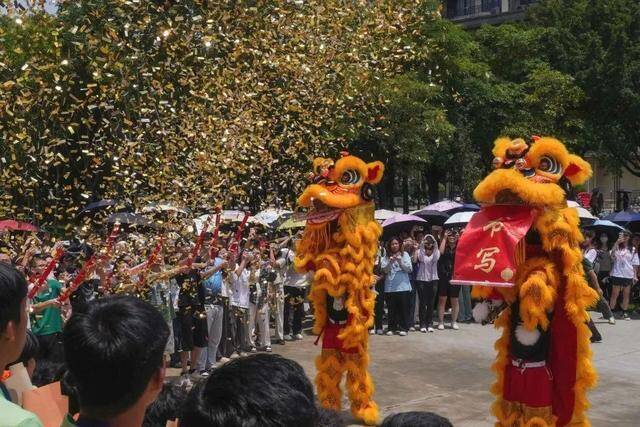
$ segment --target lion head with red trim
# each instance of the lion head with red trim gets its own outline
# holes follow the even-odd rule
[[[381,181],[384,170],[383,162],[377,161],[367,163],[359,158],[343,152],[343,157],[334,162],[333,160],[324,158],[316,158],[313,163],[313,171],[310,175],[311,184],[306,188],[298,200],[298,204],[309,209],[307,217],[307,226],[324,225],[338,219],[342,213],[367,205],[373,205],[374,192],[372,187]]]
[[[533,137],[533,144],[528,144],[522,139],[499,138],[495,141],[493,150],[494,158],[493,165],[495,169],[475,188],[474,197],[480,204],[520,204],[535,207],[562,206],[566,201],[566,194],[571,186],[584,183],[592,174],[591,166],[581,158],[569,152],[561,142],[552,137]]]

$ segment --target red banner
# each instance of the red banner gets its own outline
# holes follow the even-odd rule
[[[512,287],[517,265],[517,253],[519,249],[525,250],[523,246],[517,247],[518,243],[523,239],[531,226],[534,218],[533,211],[530,207],[510,205],[496,205],[483,208],[474,215],[462,234],[457,246],[452,284],[463,285],[500,286]],[[524,252],[520,255],[524,258]]]

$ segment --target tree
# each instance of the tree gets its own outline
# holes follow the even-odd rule
[[[2,38],[12,41],[1,45],[0,85],[0,147],[5,162],[2,172],[4,193],[0,207],[0,216],[10,215],[33,220],[66,222],[89,200],[105,197],[129,198],[136,206],[162,198],[195,208],[204,204],[258,208],[262,203],[290,204],[303,184],[312,156],[334,154],[377,114],[384,101],[364,88],[395,75],[413,54],[412,34],[420,21],[415,1],[345,2],[321,0],[286,2],[268,0],[215,3],[200,0],[127,2],[114,0],[85,0],[62,3],[55,18],[38,12],[20,17],[22,21],[1,17]]]
[[[584,142],[583,150],[590,149],[606,155],[606,159],[617,170],[621,165],[634,175],[640,177],[640,85],[640,3],[634,0],[542,0],[536,7],[531,9],[530,20],[540,34],[539,43],[546,48],[542,54],[552,68],[575,78],[575,82],[584,92],[585,98],[582,109],[585,125],[580,139]]]

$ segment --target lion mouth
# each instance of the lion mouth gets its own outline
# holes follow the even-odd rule
[[[495,198],[495,204],[514,205],[525,205],[524,200],[514,192],[508,189],[505,189],[498,192]]]
[[[318,199],[313,199],[312,203],[312,207],[306,217],[307,223],[316,225],[317,224],[321,224],[333,221],[337,219],[342,212],[342,209],[333,208],[324,203]]]

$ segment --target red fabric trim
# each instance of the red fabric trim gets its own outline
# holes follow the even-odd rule
[[[565,285],[564,280],[559,290],[551,326],[551,343],[549,364],[554,377],[553,386],[553,413],[557,418],[557,427],[566,425],[572,420],[575,404],[574,388],[576,381],[577,359],[577,329],[570,319],[564,307],[565,301]]]
[[[508,401],[520,403],[535,408],[552,406],[552,389],[553,385],[552,376],[550,372],[546,366],[521,369],[521,368],[514,366],[510,363],[506,368],[505,372],[504,389],[504,399]]]
[[[357,348],[350,348],[348,349],[344,348],[342,340],[338,336],[341,332],[345,325],[336,325],[328,322],[323,331],[323,338],[322,349],[334,349],[339,351],[343,353],[356,353],[358,352]]]

